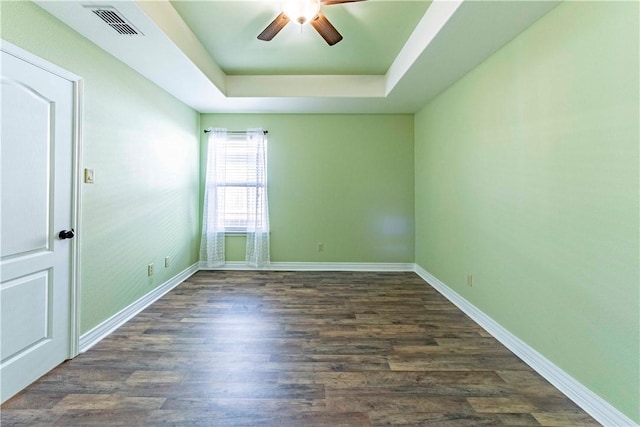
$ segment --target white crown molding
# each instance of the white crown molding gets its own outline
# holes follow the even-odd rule
[[[88,350],[125,323],[145,309],[192,275],[198,271],[198,263],[192,265],[142,297],[120,311],[107,319],[89,331],[80,336],[79,345],[80,354]]]
[[[518,338],[482,311],[416,263],[415,271],[419,276],[499,341],[586,412],[604,426],[637,427],[637,424],[596,394],[554,364],[540,353]]]

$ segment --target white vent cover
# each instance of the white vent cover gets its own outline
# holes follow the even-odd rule
[[[107,6],[84,6],[89,9],[102,20],[121,35],[145,35],[138,30],[118,12],[115,8]]]

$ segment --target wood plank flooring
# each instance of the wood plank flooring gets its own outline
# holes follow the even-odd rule
[[[366,426],[391,425],[486,426],[595,426],[596,422],[413,273],[291,272],[238,272],[204,271],[197,273],[89,351],[64,363],[1,407],[1,425],[122,426]]]

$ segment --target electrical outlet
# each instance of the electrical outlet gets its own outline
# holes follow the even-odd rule
[[[467,285],[471,287],[473,286],[473,276],[472,274],[468,274],[467,277]]]
[[[154,267],[153,263],[149,264],[148,265],[148,276],[152,276],[153,275],[153,271]]]
[[[324,252],[324,243],[318,243],[317,248],[318,252]]]
[[[168,268],[170,264],[170,259],[167,255],[164,260],[164,264],[165,268]]]

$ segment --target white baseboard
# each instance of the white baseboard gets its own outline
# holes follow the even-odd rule
[[[85,352],[125,323],[185,280],[198,271],[198,263],[192,265],[128,306],[119,312],[104,321],[86,333],[80,336],[79,343],[79,349],[80,353]]]
[[[415,264],[411,263],[338,263],[316,262],[273,262],[264,267],[256,268],[244,262],[230,261],[221,266],[212,268],[206,267],[206,263],[200,262],[200,270],[254,270],[277,271],[368,271],[372,272],[389,271],[401,272],[414,271]]]
[[[507,330],[483,312],[424,269],[416,264],[415,271],[418,275],[493,336],[570,399],[600,423],[605,426],[636,427],[639,425],[633,421],[554,364],[534,349]]]

